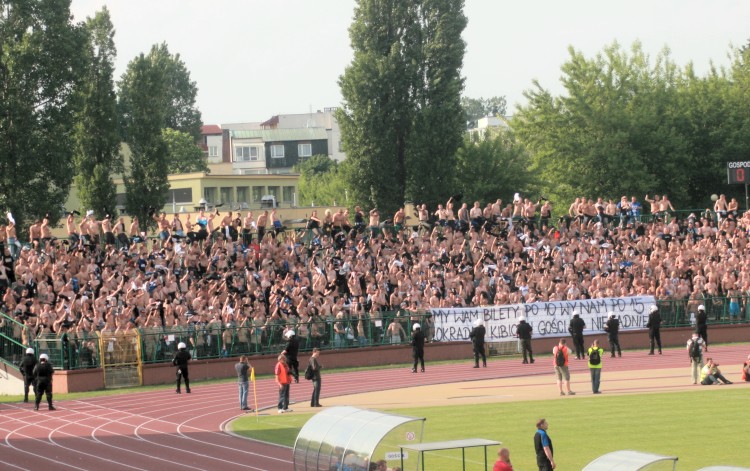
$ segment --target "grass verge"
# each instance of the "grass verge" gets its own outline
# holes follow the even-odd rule
[[[679,457],[679,469],[692,470],[711,465],[726,465],[743,466],[750,463],[750,448],[746,446],[746,436],[741,431],[750,419],[750,409],[746,406],[748,389],[740,385],[708,388],[676,393],[570,398],[555,400],[476,405],[472,406],[400,409],[394,413],[426,418],[424,442],[476,437],[501,441],[511,452],[511,458],[515,469],[535,469],[533,438],[536,420],[544,416],[550,424],[549,433],[553,441],[558,469],[572,470],[580,469],[597,457],[612,451],[629,449]],[[232,423],[233,431],[244,436],[292,447],[298,432],[311,414],[274,414],[269,416],[246,416]],[[428,455],[425,463],[432,463],[429,469],[458,469],[458,464],[450,461],[460,457],[460,453],[451,455],[442,451],[442,455]],[[491,450],[488,454],[492,464],[497,450]],[[467,460],[477,461],[480,457],[467,455]],[[446,463],[443,468],[437,463]]]

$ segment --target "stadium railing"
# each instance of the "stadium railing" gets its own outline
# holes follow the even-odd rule
[[[184,342],[195,359],[206,359],[245,355],[277,354],[285,349],[284,331],[293,329],[300,343],[300,352],[306,352],[314,348],[333,350],[390,345],[409,345],[413,323],[420,323],[428,339],[433,338],[433,318],[427,313],[401,310],[365,313],[360,316],[346,315],[342,318],[324,318],[316,317],[308,322],[278,320],[255,326],[250,319],[245,325],[207,324],[191,324],[185,327],[140,329],[142,363],[159,363],[171,361],[179,343]],[[31,345],[24,345],[22,338],[31,339],[31,334],[22,335],[22,331],[29,328],[8,315],[0,313],[0,357],[17,366],[28,346],[34,347],[36,354],[47,353],[55,368],[70,369],[101,367],[99,332],[81,333],[71,331],[63,335],[46,334],[33,339]],[[750,296],[716,297],[657,301],[664,328],[694,326],[699,304],[705,306],[709,325],[719,325],[735,323],[746,323],[750,321]],[[513,354],[518,352],[515,339],[501,344],[487,344],[491,354]]]

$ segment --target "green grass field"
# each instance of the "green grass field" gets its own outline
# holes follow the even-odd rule
[[[593,459],[611,451],[629,449],[679,457],[678,470],[693,470],[712,465],[750,466],[750,448],[747,444],[747,425],[750,420],[750,410],[747,406],[748,389],[740,385],[700,388],[685,392],[636,395],[563,398],[556,400],[490,404],[471,406],[401,409],[390,412],[426,418],[424,442],[466,438],[483,438],[501,441],[511,452],[511,459],[516,471],[536,469],[533,439],[537,418],[544,417],[549,423],[549,433],[553,443],[558,470],[580,470]],[[234,432],[248,437],[293,447],[298,432],[311,415],[295,414],[261,416],[257,424],[255,416],[245,416],[232,424]],[[426,455],[427,470],[460,470],[460,453],[440,452],[442,455]],[[467,460],[476,463],[466,469],[482,469],[479,453],[467,454]],[[488,452],[490,463],[495,461],[496,449]],[[657,469],[672,469],[671,465]]]

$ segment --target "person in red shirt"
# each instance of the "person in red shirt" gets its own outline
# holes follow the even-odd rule
[[[510,460],[509,454],[509,450],[506,448],[501,448],[498,453],[498,461],[494,464],[493,471],[514,471]]]
[[[568,367],[569,361],[569,350],[566,346],[566,340],[561,338],[558,345],[553,348],[553,363],[557,379],[558,388],[561,396],[565,395],[563,388],[563,383],[567,384],[566,385],[568,395],[575,395],[575,392],[571,391],[570,386],[570,375]]]
[[[750,381],[750,355],[748,355],[747,359],[748,360],[744,362],[742,372],[742,380],[747,382]]]
[[[284,354],[280,354],[274,371],[276,384],[278,385],[279,389],[278,414],[280,414],[293,411],[289,407],[290,386],[292,381],[292,376],[288,364],[286,356]]]

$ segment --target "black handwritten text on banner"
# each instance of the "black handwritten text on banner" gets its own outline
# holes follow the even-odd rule
[[[578,313],[586,324],[585,335],[602,333],[610,311],[620,320],[620,330],[634,330],[645,329],[650,307],[655,304],[655,299],[649,295],[641,297],[608,298],[572,301],[544,302],[525,304],[464,308],[438,309],[430,309],[434,322],[434,341],[468,341],[474,323],[478,318],[484,321],[487,333],[485,338],[486,342],[497,342],[516,338],[516,327],[522,315],[532,327],[534,337],[556,337],[568,335],[568,326],[574,312]]]

